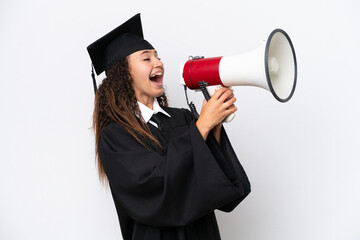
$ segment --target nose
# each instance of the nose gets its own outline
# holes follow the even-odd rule
[[[154,64],[155,69],[156,67],[163,68],[163,62],[158,58],[156,58]]]

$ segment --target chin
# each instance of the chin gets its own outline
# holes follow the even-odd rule
[[[164,93],[164,91],[163,91],[160,93],[155,95],[155,97],[159,97],[163,95]]]

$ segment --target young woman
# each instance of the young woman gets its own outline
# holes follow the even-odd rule
[[[99,75],[105,69],[106,77],[96,92],[93,124],[96,135],[96,152],[100,177],[104,181],[108,180],[119,218],[122,233],[124,240],[219,240],[220,236],[215,217],[214,210],[231,211],[250,193],[250,185],[247,177],[239,162],[221,123],[226,116],[236,111],[235,100],[232,90],[225,88],[219,89],[208,102],[204,102],[199,118],[194,120],[188,110],[172,108],[168,107],[163,87],[164,67],[155,49],[143,38],[139,13],[111,32],[89,46],[88,50],[96,71]]]

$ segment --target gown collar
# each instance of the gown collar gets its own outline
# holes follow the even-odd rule
[[[155,114],[159,112],[163,113],[165,116],[172,117],[163,109],[162,109],[158,102],[156,98],[154,98],[153,106],[153,110],[149,108],[145,105],[138,101],[137,101],[139,108],[140,111],[142,116],[146,123],[148,123],[153,114]]]

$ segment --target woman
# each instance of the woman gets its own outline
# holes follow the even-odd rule
[[[180,240],[191,239],[198,240],[221,239],[213,210],[231,211],[250,193],[250,185],[246,175],[233,150],[221,123],[226,116],[236,111],[232,90],[225,88],[219,89],[208,102],[204,102],[199,119],[195,121],[189,111],[168,107],[163,88],[164,67],[155,50],[143,37],[140,18],[138,14],[88,47],[89,53],[97,73],[106,72],[106,76],[96,93],[93,124],[96,135],[96,150],[100,179],[108,180],[117,211],[124,240]]]

